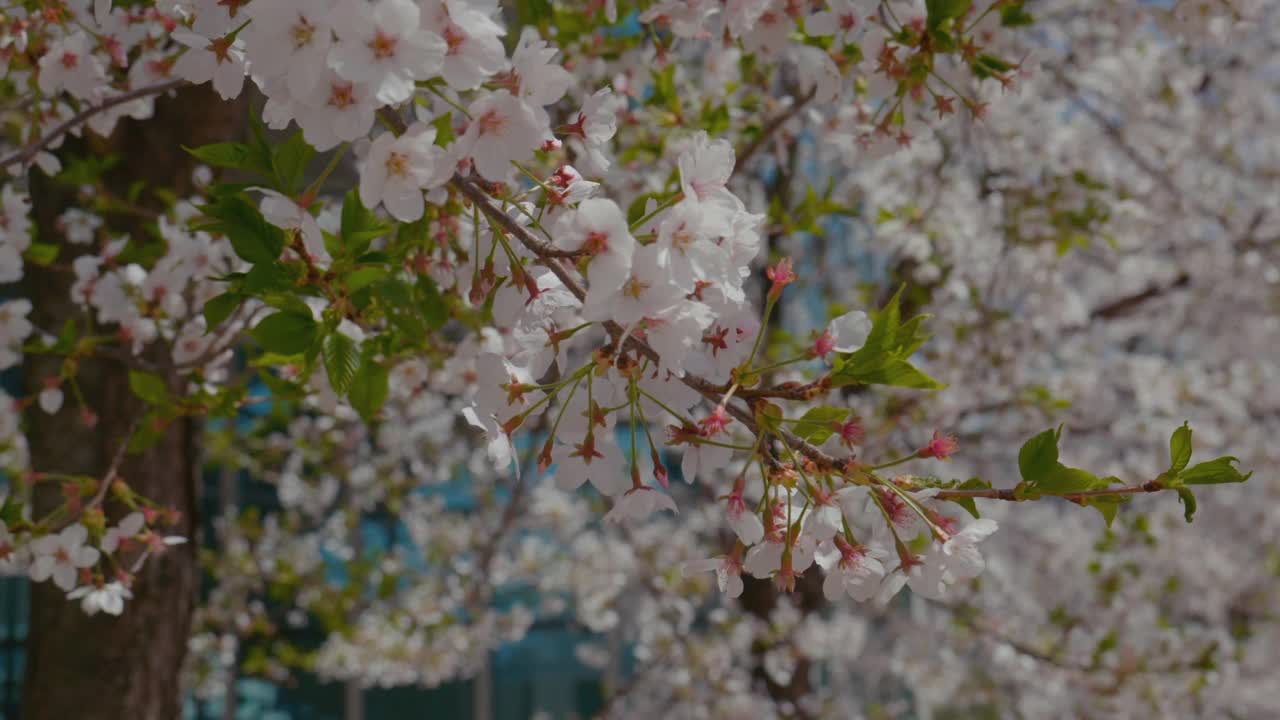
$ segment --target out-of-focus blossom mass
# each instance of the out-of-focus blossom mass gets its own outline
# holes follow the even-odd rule
[[[224,505],[216,519],[182,679],[199,698],[216,696],[245,671],[281,681],[302,670],[367,686],[435,685],[471,677],[542,620],[583,629],[579,655],[630,674],[608,688],[604,717],[1277,717],[1280,699],[1270,680],[1280,651],[1277,482],[1280,230],[1274,180],[1280,170],[1280,6],[1265,2],[1079,3],[1062,0],[608,0],[499,3],[495,0],[173,0],[125,4],[79,1],[0,10],[7,124],[0,203],[0,283],[65,278],[60,307],[34,305],[18,284],[0,303],[0,369],[57,368],[0,399],[0,461],[10,486],[0,511],[0,571],[52,584],[89,614],[126,615],[155,589],[140,580],[157,558],[190,540],[173,531],[186,512],[133,489],[119,459],[157,444],[174,423],[201,421],[207,465],[266,484],[271,509]],[[178,189],[123,188],[85,138],[152,121],[159,97],[201,84],[247,115],[244,135],[186,149],[202,167]],[[56,418],[121,444],[98,474],[42,467],[32,427]],[[120,362],[141,412],[122,427],[94,428],[110,412],[80,390],[85,362]],[[268,638],[282,624],[318,639],[305,652]],[[76,199],[53,209],[49,182]]]

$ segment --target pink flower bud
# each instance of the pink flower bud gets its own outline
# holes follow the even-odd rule
[[[955,453],[958,448],[958,443],[956,439],[953,435],[943,434],[938,431],[934,431],[932,438],[926,445],[917,452],[918,457],[929,458],[946,459],[950,456]]]
[[[793,271],[791,258],[787,257],[782,259],[774,266],[767,268],[766,274],[772,283],[768,294],[770,298],[777,301],[786,285],[796,280],[797,276]]]

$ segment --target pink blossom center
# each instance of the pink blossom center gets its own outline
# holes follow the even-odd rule
[[[317,28],[304,16],[299,15],[298,20],[291,28],[290,35],[294,45],[295,50],[299,50],[311,44]]]
[[[835,341],[830,331],[824,331],[815,341],[813,347],[813,352],[819,356],[824,356],[833,352],[835,348]]]
[[[726,498],[726,510],[730,517],[739,517],[747,512],[745,501],[741,492],[734,492]]]
[[[593,438],[589,438],[582,443],[574,445],[575,451],[571,453],[571,457],[581,457],[584,464],[590,465],[595,458],[603,458],[604,454],[595,449]]]
[[[912,512],[905,502],[895,494],[890,493],[880,492],[880,498],[886,513],[894,525],[901,527],[907,524],[910,520],[912,516]]]
[[[699,422],[701,426],[703,434],[709,438],[724,432],[730,420],[723,407],[718,406],[710,415]]]
[[[368,44],[368,46],[377,60],[386,60],[394,57],[398,40],[396,36],[387,34],[381,30],[378,30]]]
[[[336,82],[332,84],[328,104],[332,107],[340,109],[344,109],[355,103],[355,98],[354,87],[352,83]]]
[[[841,550],[841,556],[840,565],[843,569],[850,570],[859,567],[866,554],[866,548],[862,546],[853,546],[845,545]]]
[[[681,223],[672,234],[671,241],[672,247],[682,252],[686,252],[693,244],[695,240],[695,235],[689,229],[687,223]]]
[[[624,284],[622,291],[624,294],[638,300],[650,286],[650,284],[642,281],[634,275]]]
[[[478,131],[481,136],[499,134],[506,123],[506,118],[496,110],[489,110],[480,117],[477,121]]]
[[[388,155],[385,165],[386,170],[389,175],[397,177],[405,177],[408,173],[408,161],[406,156],[400,153],[393,152]]]
[[[704,334],[702,339],[703,343],[710,346],[712,356],[715,358],[720,350],[727,350],[727,339],[728,329],[721,328],[716,331],[710,331]]]
[[[935,432],[928,444],[917,453],[922,457],[930,457],[940,459],[945,459],[956,452],[958,445],[957,440],[952,436]]]
[[[443,37],[447,46],[447,54],[451,56],[459,53],[467,38],[466,34],[461,31],[456,25],[451,23],[444,28]]]
[[[608,234],[600,231],[591,231],[587,236],[582,247],[583,251],[590,255],[596,255],[609,251],[610,238]]]
[[[690,184],[699,200],[705,200],[708,195],[713,191],[722,187],[722,184],[713,181],[697,180],[693,180]]]

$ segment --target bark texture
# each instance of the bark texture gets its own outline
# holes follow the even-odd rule
[[[21,717],[27,720],[172,720],[181,716],[180,671],[184,661],[198,587],[195,538],[199,467],[196,422],[183,421],[170,424],[160,441],[142,454],[125,457],[117,473],[137,492],[183,513],[180,524],[171,531],[194,540],[150,559],[133,584],[133,597],[122,617],[88,616],[50,582],[33,585]],[[158,99],[154,118],[143,122],[124,120],[109,140],[68,141],[62,154],[115,153],[121,160],[108,174],[107,186],[122,197],[135,179],[148,183],[138,204],[160,207],[150,188],[171,188],[181,196],[191,190],[193,161],[180,147],[230,139],[243,122],[244,104],[223,102],[207,87],[185,88],[172,97]],[[26,413],[32,465],[37,471],[86,474],[102,478],[144,405],[129,391],[128,366],[118,359],[91,359],[80,364],[77,375],[89,407],[99,416],[95,427],[87,427],[70,392],[63,410],[50,417],[34,407]],[[70,301],[70,262],[76,251],[57,228],[57,216],[77,203],[76,190],[53,182],[35,170],[30,179],[34,218],[40,240],[63,245],[55,268],[27,267],[26,293],[33,305],[32,319],[38,328],[56,333],[67,319],[82,314]],[[25,390],[32,395],[42,388],[46,377],[58,374],[60,360],[29,355],[23,367]],[[137,216],[108,217],[113,231],[137,233],[143,229]],[[42,482],[35,499],[37,510],[58,503],[58,489]],[[125,510],[107,502],[108,520],[118,519]],[[172,391],[182,386],[171,371],[166,378]],[[158,347],[149,352],[158,359]]]

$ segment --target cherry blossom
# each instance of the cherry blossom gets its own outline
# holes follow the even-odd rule
[[[604,517],[606,521],[618,524],[624,524],[636,522],[644,519],[653,513],[662,510],[668,510],[674,513],[679,513],[675,503],[669,495],[647,487],[638,487],[627,491],[618,498],[611,509]]]
[[[64,89],[77,98],[90,98],[101,91],[106,81],[106,74],[100,58],[93,53],[92,40],[83,32],[75,32],[53,43],[39,59],[39,85],[42,92],[52,95]]]
[[[385,104],[401,103],[412,95],[415,81],[428,79],[441,70],[447,43],[434,33],[422,30],[419,26],[420,13],[418,5],[410,0],[380,0],[370,3],[365,0],[339,0],[327,19],[339,36],[329,55],[330,66],[343,78],[368,85],[378,101]]]
[[[227,38],[210,39],[195,32],[174,32],[173,38],[188,48],[173,66],[173,74],[197,84],[210,82],[221,97],[229,99],[239,96],[247,70],[243,49],[243,41],[238,38],[231,40]]]
[[[80,570],[94,565],[100,557],[99,549],[84,545],[88,537],[88,530],[81,524],[71,524],[58,533],[37,538],[31,541],[32,562],[29,571],[30,577],[36,581],[52,580],[61,589],[69,591],[75,587]]]
[[[738,598],[744,590],[744,583],[741,577],[741,567],[739,562],[731,557],[719,557],[686,563],[682,568],[682,573],[692,573],[714,571],[717,577],[717,584],[720,590],[728,598]]]
[[[505,90],[486,94],[469,107],[470,120],[465,133],[459,140],[458,152],[471,159],[477,172],[491,181],[502,181],[512,172],[511,163],[525,161],[532,157],[535,148],[541,144],[545,134],[533,109]]]
[[[120,616],[124,611],[126,601],[132,597],[132,592],[119,581],[104,584],[100,587],[87,585],[76,588],[68,594],[68,599],[72,600],[79,599],[84,612],[89,615],[93,615],[100,611],[110,615]]]
[[[399,136],[385,133],[375,139],[366,156],[364,169],[361,174],[359,189],[361,200],[370,209],[382,203],[391,215],[402,222],[411,222],[421,217],[424,211],[424,190],[442,183],[446,178],[440,175],[445,165],[442,150],[434,144],[436,133],[434,127],[418,124]]]
[[[245,54],[254,60],[252,74],[265,79],[283,77],[292,97],[304,97],[311,93],[321,79],[332,42],[330,19],[331,2],[323,0],[302,6],[283,0],[255,0],[247,8],[254,21],[244,30]]]
[[[633,257],[636,251],[636,242],[630,231],[624,213],[613,201],[605,199],[589,199],[580,203],[578,207],[562,216],[557,226],[555,236],[557,245],[563,249],[584,252],[589,258],[589,272],[592,291],[606,297],[619,293],[630,277]]]

